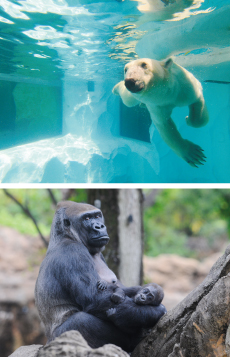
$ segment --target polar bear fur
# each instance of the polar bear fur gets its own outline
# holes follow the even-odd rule
[[[142,58],[131,62],[125,65],[124,72],[124,80],[118,83],[113,89],[113,93],[120,96],[123,102],[126,106],[131,107],[141,103],[144,103],[149,111],[153,122],[158,130],[162,138],[171,148],[174,152],[192,166],[197,167],[205,162],[205,156],[201,147],[181,137],[171,117],[172,110],[176,107],[189,106],[189,116],[185,118],[188,125],[197,128],[207,125],[209,118],[203,95],[201,83],[189,72],[184,68],[175,63],[171,58],[164,61],[158,61],[146,58]]]

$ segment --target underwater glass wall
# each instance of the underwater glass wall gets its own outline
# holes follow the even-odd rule
[[[230,5],[228,0],[103,0],[99,1],[77,0],[2,0],[0,7],[0,181],[6,183],[84,183],[88,182],[103,183],[230,183],[230,178]],[[178,65],[189,71],[195,77],[188,77],[199,90],[199,81],[203,88],[204,99],[209,113],[209,122],[201,127],[188,126],[185,118],[189,113],[188,103],[177,102],[171,116],[182,138],[196,145],[198,165],[192,166],[190,159],[183,158],[165,136],[167,132],[158,115],[149,113],[157,97],[163,109],[173,94],[180,90],[187,98],[189,90],[175,66],[175,70],[166,68],[169,62],[164,62],[162,75],[158,67],[148,70],[142,62],[142,70],[153,78],[151,85],[152,97],[142,94],[136,106],[129,107],[123,103],[120,97],[112,92],[115,85],[124,79],[124,65],[141,57],[161,61],[170,57]],[[162,86],[154,91],[155,78],[167,77]]]

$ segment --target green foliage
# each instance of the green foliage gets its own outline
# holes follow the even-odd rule
[[[158,225],[154,225],[153,221],[152,224],[146,226],[146,230],[145,251],[147,255],[152,256],[157,256],[160,254],[176,254],[189,257],[193,255],[191,251],[185,247],[186,239],[186,235],[175,231],[169,227]]]
[[[230,190],[210,189],[165,189],[160,192],[157,197],[154,205],[145,210],[144,215],[145,239],[145,248],[146,254],[155,256],[161,253],[173,253],[186,256],[195,256],[195,252],[185,247],[190,236],[197,237],[198,240],[201,236],[206,238],[211,246],[214,240],[227,235],[227,227],[230,227]]]
[[[52,217],[54,213],[54,209],[51,204],[50,198],[48,194],[47,190],[41,189],[12,189],[8,190],[12,195],[16,197],[19,202],[24,205],[28,206],[31,212],[37,221],[43,235],[47,236],[49,235],[50,227],[52,221]],[[0,224],[11,227],[17,230],[22,233],[34,236],[38,235],[37,231],[31,219],[25,215],[20,207],[10,198],[6,196],[3,190],[0,190]],[[57,199],[60,199],[59,191],[55,190],[58,191],[53,193],[59,196]]]
[[[88,198],[87,195],[87,190],[85,189],[75,189],[73,194],[69,200],[77,202],[83,202],[87,203]]]
[[[55,212],[55,208],[51,201],[48,191],[45,189],[10,189],[9,192],[16,197],[19,202],[25,206],[27,206],[36,220],[39,227],[43,235],[47,237],[49,236],[52,220]],[[3,190],[0,190],[0,225],[8,226],[13,228],[24,234],[35,236],[39,235],[34,224],[30,218],[26,216],[20,207],[10,198],[6,196]],[[85,201],[87,196],[86,190],[82,189],[83,190],[75,190],[74,195],[71,199],[78,202]],[[51,189],[57,201],[61,200],[61,191],[58,189]]]
[[[230,232],[230,190],[224,189],[164,189],[158,194],[154,205],[145,210],[144,215],[145,243],[145,253],[149,255],[154,256],[164,253],[176,254],[193,257],[197,257],[197,252],[193,251],[188,247],[189,237],[198,237],[204,237],[210,246],[214,245],[217,239],[225,239],[227,232]],[[7,190],[18,199],[23,205],[28,207],[35,218],[43,235],[48,237],[55,210],[47,189],[11,189]],[[14,228],[24,234],[37,236],[38,233],[31,219],[25,215],[19,206],[6,196],[3,190],[0,190],[0,224]],[[74,189],[70,200],[78,202],[87,202],[87,189]],[[51,189],[57,201],[62,200],[62,194],[60,189]],[[148,193],[148,189],[143,191]]]

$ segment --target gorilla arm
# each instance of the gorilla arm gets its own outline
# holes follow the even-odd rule
[[[166,308],[162,305],[156,306],[152,306],[148,305],[142,306],[135,304],[132,299],[126,297],[125,301],[118,305],[114,308],[107,310],[107,318],[111,321],[125,333],[133,333],[137,332],[141,328],[149,328],[153,327],[166,312]]]
[[[127,90],[125,86],[124,81],[120,81],[119,83],[115,85],[112,91],[114,95],[120,95],[121,98],[124,104],[128,107],[132,107],[137,105],[141,103],[140,102],[132,96],[131,92]]]
[[[175,124],[171,118],[171,113],[173,108],[169,106],[162,107],[158,106],[147,106],[149,111],[151,115],[151,119],[159,132],[162,138],[169,147],[179,156],[183,159],[189,164],[193,167],[198,167],[197,165],[203,164],[205,161],[205,156],[201,147],[195,144],[188,140],[182,138]]]
[[[53,277],[49,280],[51,283],[50,289],[52,289],[52,281],[59,285],[59,289],[56,293],[58,300],[62,298],[62,294],[66,295],[66,305],[75,305],[79,307],[79,309],[84,311],[94,298],[97,292],[96,283],[98,279],[98,275],[93,265],[91,256],[87,248],[83,244],[65,239],[59,246],[57,250],[52,252],[53,257],[52,264],[50,260],[49,266],[50,274],[52,273]],[[76,250],[78,254],[78,259],[76,259]]]
[[[130,298],[134,298],[135,296],[143,287],[141,286],[126,287],[119,281],[117,282],[118,288],[118,289],[113,292],[112,297],[111,296],[112,301],[117,302],[116,299],[117,294],[119,296],[117,297],[122,296],[119,290],[122,290],[125,296],[128,296]]]
[[[160,305],[164,297],[164,293],[163,289],[159,285],[155,283],[145,284],[144,286],[126,287],[121,284],[120,281],[117,281],[116,284],[108,284],[106,281],[100,280],[97,284],[98,291],[105,291],[105,293],[111,294],[110,298],[112,302],[118,304],[124,301],[127,296],[131,298],[136,304],[141,305],[149,305],[156,306]],[[109,307],[105,304],[102,308],[105,312]]]

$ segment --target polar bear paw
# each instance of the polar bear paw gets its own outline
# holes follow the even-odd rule
[[[199,146],[195,144],[188,140],[184,140],[184,143],[182,157],[190,166],[199,168],[198,167],[198,165],[204,165],[206,157],[203,152],[204,150]]]
[[[112,93],[116,95],[120,95],[120,88],[122,85],[123,81],[121,81],[115,85],[112,90]]]

